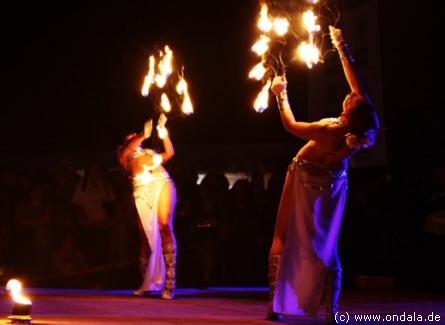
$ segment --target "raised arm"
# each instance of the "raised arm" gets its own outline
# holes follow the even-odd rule
[[[165,162],[169,160],[173,157],[175,153],[173,145],[168,133],[168,131],[165,125],[167,121],[167,117],[163,114],[161,114],[158,121],[157,127],[156,127],[158,132],[159,138],[163,141],[164,151],[161,155],[162,157],[162,161]]]
[[[150,120],[144,123],[144,130],[137,134],[130,135],[126,143],[123,147],[118,150],[118,158],[119,162],[124,169],[127,169],[127,164],[128,158],[137,147],[141,145],[144,140],[150,137],[152,129],[152,120]]]
[[[365,89],[355,64],[355,61],[351,53],[347,44],[344,40],[343,35],[341,30],[332,26],[329,26],[330,35],[333,46],[337,49],[346,79],[349,85],[352,92],[364,97],[371,105],[371,101]]]
[[[321,134],[321,130],[323,129],[323,125],[317,122],[311,123],[299,121],[295,120],[294,116],[289,104],[287,94],[287,82],[284,76],[278,76],[274,78],[271,88],[271,90],[276,96],[281,119],[285,130],[294,135],[305,140],[311,140],[319,138]]]

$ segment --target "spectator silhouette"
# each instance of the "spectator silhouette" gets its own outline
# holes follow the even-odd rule
[[[86,168],[84,177],[78,181],[73,196],[72,201],[75,206],[77,214],[76,216],[78,220],[80,228],[79,233],[80,244],[89,266],[96,266],[106,264],[108,261],[109,225],[110,227],[110,205],[113,200],[111,189],[106,177],[105,172],[101,164],[97,162],[93,162]]]

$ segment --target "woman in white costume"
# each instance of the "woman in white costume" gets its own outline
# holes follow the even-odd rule
[[[151,136],[152,126],[152,120],[145,123],[143,132],[137,134],[133,133],[127,136],[124,145],[118,148],[119,161],[125,170],[130,173],[133,183],[133,191],[135,203],[144,232],[150,248],[150,255],[141,287],[132,294],[140,296],[152,290],[162,290],[161,297],[165,299],[173,299],[175,295],[176,263],[176,241],[173,229],[173,219],[176,202],[176,189],[174,183],[165,169],[162,165],[174,156],[174,148],[165,126],[166,120],[165,114],[161,114],[158,120],[157,127],[158,134],[163,143],[164,152],[158,153],[150,149],[145,149],[141,147],[142,142]]]
[[[324,292],[327,299],[327,318],[333,322],[337,311],[341,285],[341,266],[337,250],[337,244],[347,193],[347,170],[350,157],[362,150],[373,145],[379,126],[379,121],[354,67],[354,61],[343,38],[340,30],[330,26],[330,32],[333,45],[338,51],[345,75],[351,90],[344,100],[342,114],[337,118],[330,118],[311,123],[296,121],[289,104],[286,89],[287,83],[285,78],[279,76],[274,79],[271,89],[277,98],[280,115],[285,129],[293,135],[308,141],[299,151],[289,166],[278,211],[273,241],[269,254],[269,275],[270,295],[267,318],[271,320],[278,320],[284,314],[316,316]]]

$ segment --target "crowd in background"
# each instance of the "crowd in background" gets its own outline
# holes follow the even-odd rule
[[[126,288],[136,287],[140,280],[138,254],[143,238],[133,201],[131,183],[124,171],[94,161],[86,166],[75,166],[65,161],[44,170],[28,172],[20,166],[4,166],[1,171],[0,196],[0,278],[3,282],[10,277],[21,277],[32,285],[45,287]],[[209,170],[198,185],[198,172],[190,165],[176,158],[166,166],[176,185],[178,198],[174,222],[178,245],[178,262],[177,277],[178,287],[241,286],[267,286],[267,256],[272,238],[276,213],[287,166],[278,164],[266,182],[263,170],[245,171],[250,177],[237,180],[231,187],[225,174],[219,170]],[[352,285],[353,276],[363,274],[396,276],[400,286],[445,289],[441,254],[445,240],[444,218],[445,204],[445,167],[440,165],[418,179],[412,176],[406,184],[397,180],[385,169],[351,169],[350,174],[349,194],[339,245],[340,255],[344,266],[346,286]]]

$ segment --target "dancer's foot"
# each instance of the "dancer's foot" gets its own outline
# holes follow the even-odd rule
[[[133,291],[132,295],[142,297],[146,295],[149,295],[150,294],[150,290],[138,289],[134,291]]]
[[[282,321],[282,315],[280,313],[272,312],[268,312],[266,318],[267,320],[274,321]]]
[[[161,294],[161,297],[162,299],[171,300],[175,298],[175,293],[174,289],[164,289]]]

